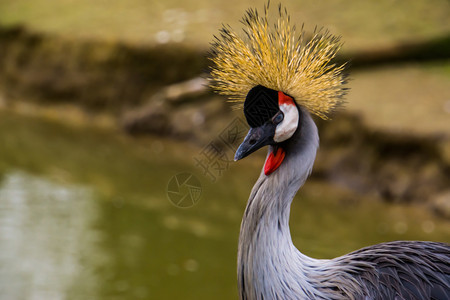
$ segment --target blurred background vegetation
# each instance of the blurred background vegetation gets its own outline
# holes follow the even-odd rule
[[[236,248],[240,221],[249,192],[258,175],[263,161],[264,151],[237,164],[231,163],[213,180],[194,160],[241,115],[203,85],[208,69],[207,53],[209,45],[223,22],[239,29],[239,20],[248,7],[263,8],[264,1],[172,1],[2,0],[0,4],[0,299],[228,299],[237,297],[235,278]],[[378,242],[402,239],[450,241],[450,3],[446,0],[392,0],[370,1],[343,0],[327,1],[283,1],[298,27],[304,22],[306,33],[323,26],[345,42],[337,62],[349,61],[350,78],[346,109],[327,122],[318,120],[321,138],[321,147],[312,177],[297,196],[292,208],[291,229],[294,242],[303,253],[319,258],[330,258]],[[191,173],[200,180],[202,192],[199,203],[188,209],[178,208],[168,200],[168,182],[181,171]],[[233,152],[225,149],[223,155],[231,158]]]

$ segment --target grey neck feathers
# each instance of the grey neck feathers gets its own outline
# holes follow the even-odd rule
[[[238,282],[241,299],[307,299],[322,298],[321,291],[314,289],[315,279],[320,280],[317,273],[320,265],[326,264],[326,260],[315,260],[300,253],[292,243],[289,226],[290,205],[298,189],[304,184],[312,169],[319,143],[318,131],[314,122],[308,112],[300,108],[300,114],[299,127],[294,135],[283,146],[286,151],[285,159],[279,168],[273,173],[267,176],[262,172],[253,189],[249,198],[241,226],[238,254]]]

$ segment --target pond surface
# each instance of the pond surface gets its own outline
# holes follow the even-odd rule
[[[0,112],[0,299],[237,299],[235,268],[237,241],[241,217],[251,188],[259,173],[262,162],[262,155],[229,166],[215,182],[203,175],[194,160],[202,148],[157,138],[133,139],[109,130],[62,125],[56,122]],[[319,258],[330,258],[375,243],[398,239],[414,239],[450,242],[450,222],[435,217],[422,207],[383,204],[378,201],[355,195],[323,182],[312,181],[307,183],[295,200],[292,208],[291,227],[294,242],[304,253]],[[199,202],[189,208],[180,208],[169,202],[168,189],[171,178],[183,171],[193,175],[199,180],[200,189],[188,188],[180,192],[196,196]]]

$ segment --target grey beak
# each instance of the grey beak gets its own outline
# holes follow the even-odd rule
[[[238,148],[235,155],[234,160],[236,161],[241,159],[256,151],[264,146],[274,143],[273,138],[275,134],[276,125],[268,122],[263,125],[259,127],[251,128],[248,133],[244,140]]]

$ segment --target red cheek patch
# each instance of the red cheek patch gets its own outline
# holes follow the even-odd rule
[[[275,171],[281,164],[285,157],[285,151],[280,147],[278,147],[275,154],[274,153],[273,151],[270,153],[265,163],[264,167],[264,171],[265,175],[269,175]]]
[[[293,100],[294,99],[284,94],[283,92],[279,91],[278,92],[278,105],[281,106],[282,104],[291,105],[295,105]]]

